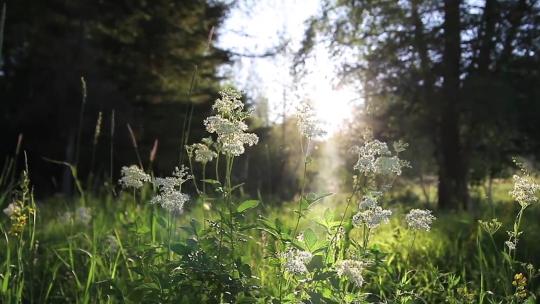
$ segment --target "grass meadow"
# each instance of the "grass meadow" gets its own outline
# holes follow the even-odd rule
[[[436,207],[422,199],[422,190],[415,181],[402,179],[400,174],[410,166],[399,154],[407,147],[400,142],[392,147],[368,136],[356,152],[358,156],[351,189],[338,193],[308,193],[305,174],[311,164],[309,146],[318,130],[307,106],[298,118],[304,174],[297,196],[289,201],[273,201],[245,196],[242,190],[244,181],[232,180],[234,158],[249,151],[246,146],[257,144],[256,136],[247,133],[244,121],[250,116],[240,103],[238,92],[224,91],[214,105],[215,114],[205,121],[206,129],[218,137],[214,140],[208,139],[187,148],[188,166],[203,166],[206,177],[193,176],[189,167],[176,168],[171,176],[162,178],[142,169],[142,164],[123,167],[120,181],[110,180],[97,190],[78,179],[76,168],[68,163],[57,163],[71,169],[78,193],[74,196],[55,196],[36,201],[27,166],[19,176],[12,159],[7,161],[3,171],[1,201],[5,209],[0,222],[0,298],[2,303],[535,303],[540,291],[538,284],[539,228],[535,178],[523,167],[513,179],[497,179],[493,184],[492,202],[488,203],[484,187],[471,188],[472,196],[482,207],[473,212],[431,212]],[[187,193],[186,186],[192,182],[194,193]],[[13,158],[24,158],[23,152],[18,152]]]

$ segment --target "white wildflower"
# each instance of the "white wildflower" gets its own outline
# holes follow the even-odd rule
[[[339,277],[346,277],[353,282],[356,286],[360,288],[364,283],[364,278],[362,274],[363,271],[369,263],[364,262],[355,260],[347,260],[343,260],[336,263],[336,271]]]
[[[365,224],[368,228],[372,229],[378,227],[380,224],[389,222],[389,218],[393,211],[383,209],[379,206],[363,211],[359,212],[353,216],[353,225],[356,227],[361,227]]]
[[[85,225],[89,224],[92,219],[92,213],[90,208],[82,206],[81,206],[77,208],[75,212],[75,217],[76,221]]]
[[[291,249],[286,252],[282,253],[281,256],[285,261],[284,266],[285,270],[293,274],[300,274],[308,272],[306,264],[310,262],[312,258],[312,254],[306,251],[302,251],[295,249]]]
[[[151,199],[151,203],[160,205],[161,207],[170,212],[175,214],[179,214],[183,213],[184,204],[189,201],[190,197],[188,195],[176,190],[172,190],[170,191],[165,191],[161,194],[157,194]]]
[[[358,159],[354,167],[354,169],[365,175],[371,174],[394,175],[401,175],[403,167],[409,166],[408,162],[402,160],[396,155],[400,152],[405,148],[405,144],[395,145],[397,154],[393,156],[386,143],[376,140],[370,140],[360,147],[354,147],[352,150],[358,154]]]
[[[479,223],[483,230],[490,234],[491,235],[493,235],[501,228],[502,224],[497,218],[494,218],[489,221],[485,221],[479,220]]]
[[[244,106],[240,99],[242,95],[231,89],[220,92],[222,97],[215,102],[213,108],[218,114],[205,119],[204,123],[207,131],[218,135],[217,141],[221,146],[221,150],[224,154],[238,156],[245,152],[245,145],[252,146],[258,143],[258,137],[254,134],[245,132],[248,128],[244,121],[251,113],[244,111]]]
[[[516,245],[518,245],[514,242],[510,241],[505,241],[505,245],[510,249],[508,250],[514,250],[516,249]]]
[[[408,227],[414,230],[422,230],[429,231],[431,227],[432,222],[437,218],[432,215],[430,210],[412,209],[406,216],[406,220]]]
[[[189,156],[192,157],[193,153],[195,154],[195,161],[200,163],[205,164],[212,161],[216,156],[217,158],[217,153],[212,150],[211,151],[210,145],[208,145],[204,143],[197,143],[186,147]]]
[[[359,204],[359,208],[360,210],[364,210],[374,208],[378,205],[377,200],[375,197],[365,195],[362,200]]]
[[[536,194],[540,189],[540,185],[534,182],[530,176],[525,176],[513,175],[514,184],[514,188],[510,191],[510,195],[522,206],[525,207],[529,205],[538,201]]]
[[[224,116],[230,116],[235,115],[235,112],[243,111],[245,105],[241,101],[241,94],[237,91],[231,88],[226,88],[219,92],[222,98],[217,99],[213,105],[213,109],[218,113]]]
[[[19,213],[21,209],[19,205],[13,202],[14,203],[10,203],[4,210],[3,208],[4,215],[5,213],[8,217],[12,217],[15,214]]]
[[[151,200],[151,204],[157,204],[172,213],[181,214],[183,211],[184,204],[189,201],[189,196],[181,192],[181,185],[193,177],[187,173],[187,169],[184,165],[180,169],[176,167],[172,177],[158,178],[154,179],[154,184],[158,189],[158,193]]]
[[[383,156],[377,158],[374,163],[375,172],[385,175],[391,175],[393,174],[398,176],[401,175],[402,171],[402,167],[404,167],[404,164],[402,160],[401,160],[396,156],[389,157]]]
[[[122,177],[120,178],[119,182],[124,189],[129,188],[139,189],[143,186],[144,182],[150,182],[151,179],[149,175],[135,165],[128,167],[124,166],[121,170]]]
[[[297,124],[302,135],[307,138],[310,139],[326,135],[326,131],[321,128],[321,122],[316,118],[316,114],[312,106],[307,102],[302,102],[299,106],[297,110]]]

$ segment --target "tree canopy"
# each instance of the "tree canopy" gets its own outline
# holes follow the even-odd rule
[[[325,2],[322,15],[312,19],[304,41],[304,47],[298,57],[298,63],[302,62],[316,41],[327,41],[335,56],[343,60],[341,76],[344,80],[361,81],[365,98],[364,118],[375,131],[382,136],[408,139],[412,144],[422,142],[420,158],[433,157],[438,165],[439,189],[439,205],[445,208],[468,208],[468,183],[471,176],[484,176],[497,174],[513,156],[520,154],[528,155],[537,153],[540,142],[535,121],[540,113],[540,49],[540,4],[536,1],[521,0],[509,1],[486,0],[482,2],[451,0],[442,1],[422,0],[396,1],[330,0]]]
[[[81,142],[81,157],[89,158],[99,112],[102,111],[101,136],[97,153],[107,158],[113,109],[115,111],[116,145],[115,158],[136,161],[125,123],[131,124],[145,158],[155,139],[159,139],[158,162],[166,168],[177,163],[181,150],[181,137],[192,114],[193,126],[201,126],[202,117],[209,109],[209,103],[215,96],[219,82],[216,74],[217,66],[229,61],[227,52],[214,48],[211,43],[216,37],[214,29],[219,26],[228,8],[220,2],[191,0],[127,1],[33,1],[22,0],[8,2],[4,37],[3,64],[0,70],[0,105],[3,155],[15,148],[17,134],[23,133],[25,146],[30,152],[35,171],[53,166],[41,160],[42,157],[76,162],[76,141]],[[81,76],[86,80],[86,103],[82,104]],[[82,135],[77,135],[82,116]],[[98,162],[97,167],[109,165]]]

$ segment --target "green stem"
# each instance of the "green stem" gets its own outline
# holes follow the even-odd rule
[[[206,163],[203,163],[202,166],[202,176],[203,184],[202,182],[203,192],[204,196],[206,196],[206,181],[205,183],[206,177]]]
[[[229,215],[229,221],[231,248],[231,258],[234,264],[235,252],[235,248],[234,227],[235,223],[234,220],[234,216],[232,202],[232,188],[231,179],[234,156],[230,155],[227,155],[226,160],[226,170],[227,168],[226,177],[226,203],[228,207]]]
[[[353,198],[356,193],[359,190],[356,182],[354,186],[352,192],[347,199],[347,204],[344,212],[340,220],[340,222],[326,250],[326,254],[325,261],[328,262],[329,253],[332,246],[332,245],[336,239],[339,232],[343,224],[345,217],[350,206]]]
[[[293,237],[297,237],[296,236],[298,229],[300,220],[302,216],[302,204],[304,200],[305,187],[307,171],[308,158],[307,153],[307,148],[304,152],[303,137],[300,141],[301,150],[304,160],[303,174],[301,184],[301,194],[299,202],[298,216],[293,234]],[[308,138],[307,145],[309,145],[309,140]]]
[[[195,178],[194,169],[193,171],[192,157],[190,156],[189,155],[188,160],[190,168],[191,174],[193,177],[193,182],[195,187],[196,193],[200,195],[200,191],[199,191],[197,179]],[[204,186],[204,181],[203,184]]]
[[[219,150],[216,158],[215,171],[215,177],[216,181],[220,182],[219,171],[219,165],[220,155]]]

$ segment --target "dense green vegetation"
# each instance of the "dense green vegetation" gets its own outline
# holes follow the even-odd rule
[[[160,0],[156,1],[15,1],[1,6],[0,23],[0,165],[0,303],[534,303],[540,298],[540,236],[537,165],[540,143],[537,130],[540,39],[540,2],[527,0],[495,1],[422,0],[400,1],[322,1],[321,15],[310,19],[302,49],[297,50],[292,74],[299,79],[311,53],[322,40],[342,66],[341,82],[361,86],[365,102],[354,109],[354,120],[339,133],[328,137],[308,99],[300,103],[295,113],[284,113],[279,123],[268,120],[268,104],[260,105],[221,81],[218,71],[234,54],[213,46],[220,24],[237,1]]]
[[[79,199],[72,202],[56,198],[36,205],[26,169],[16,187],[2,196],[9,201],[1,227],[3,238],[1,295],[4,302],[60,302],[245,303],[352,303],[375,302],[400,303],[534,303],[538,294],[536,259],[540,249],[532,240],[538,237],[538,223],[531,219],[539,214],[536,206],[539,187],[523,166],[511,185],[503,183],[496,186],[510,188],[509,197],[495,197],[496,202],[480,222],[466,214],[440,215],[438,219],[427,210],[415,209],[415,204],[403,204],[403,191],[391,191],[392,186],[409,164],[399,158],[407,145],[398,142],[391,147],[366,135],[363,145],[355,148],[358,157],[350,193],[328,194],[307,193],[303,176],[299,198],[276,209],[270,202],[241,198],[241,185],[231,179],[235,157],[245,153],[245,145],[257,144],[257,136],[246,132],[244,121],[249,115],[235,90],[226,90],[214,104],[215,114],[204,121],[208,132],[217,134],[216,143],[209,138],[196,145],[186,146],[190,165],[215,166],[213,179],[191,176],[187,167],[176,168],[170,177],[157,179],[136,166],[123,167],[119,183],[125,191],[114,195],[114,187],[102,194],[85,192],[85,188],[78,183]],[[304,173],[313,159],[307,148],[321,131],[307,105],[298,114]],[[197,195],[192,201],[182,188],[183,183],[194,183]]]

